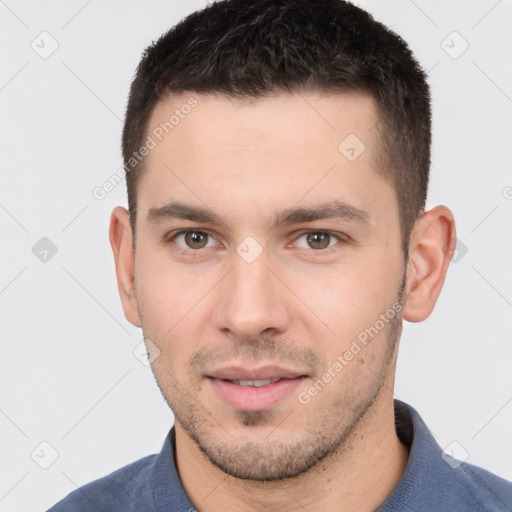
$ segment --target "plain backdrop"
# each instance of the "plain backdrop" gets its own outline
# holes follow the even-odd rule
[[[159,451],[174,418],[140,356],[141,331],[125,321],[118,294],[108,234],[109,213],[117,205],[127,206],[124,180],[100,201],[92,193],[121,167],[120,139],[129,86],[142,51],[181,18],[206,4],[198,0],[109,1],[89,0],[28,2],[0,1],[0,154],[1,162],[0,217],[2,235],[0,277],[1,346],[0,369],[0,512],[43,511],[75,488],[144,456]],[[359,3],[406,40],[429,75],[433,100],[433,162],[428,207],[443,203],[453,210],[458,228],[458,250],[434,313],[422,324],[405,324],[398,363],[396,397],[416,407],[442,447],[511,481],[512,477],[512,269],[512,22],[511,0],[453,1],[374,0]]]

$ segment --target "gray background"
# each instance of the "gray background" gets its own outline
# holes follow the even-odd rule
[[[0,275],[1,346],[0,371],[0,511],[44,510],[73,489],[136,459],[159,450],[173,419],[155,384],[150,369],[139,360],[142,332],[125,321],[116,287],[114,264],[108,239],[109,214],[115,205],[126,205],[124,181],[100,201],[91,194],[121,167],[120,136],[129,85],[143,49],[188,13],[205,4],[199,1],[56,1],[24,3],[0,0],[0,40],[2,57],[0,75],[0,147],[1,163],[0,216],[2,239]],[[422,415],[443,449],[512,480],[512,339],[512,214],[512,69],[511,0],[466,2],[396,0],[359,3],[407,40],[431,78],[434,119],[433,165],[428,207],[443,203],[453,210],[457,222],[459,246],[436,309],[427,322],[405,325],[398,365],[396,397],[412,404]]]

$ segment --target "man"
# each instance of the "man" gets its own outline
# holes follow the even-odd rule
[[[176,418],[160,454],[149,456],[73,492],[50,510],[218,511],[329,510],[503,511],[512,509],[512,484],[478,467],[448,459],[414,408],[393,398],[396,359],[403,319],[416,323],[429,317],[440,293],[456,241],[453,215],[444,205],[425,211],[430,161],[431,124],[430,99],[426,77],[403,40],[358,7],[338,0],[223,0],[189,16],[146,50],[131,88],[123,135],[129,211],[118,206],[111,215],[110,233],[120,295],[127,320],[142,328],[156,381]]]

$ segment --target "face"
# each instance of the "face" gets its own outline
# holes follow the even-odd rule
[[[392,382],[396,347],[401,329],[400,298],[404,272],[396,197],[392,186],[374,169],[377,154],[375,106],[369,97],[353,94],[326,96],[311,93],[304,95],[277,95],[249,102],[204,95],[184,94],[162,102],[156,108],[149,123],[150,131],[162,125],[179,109],[179,119],[150,152],[138,192],[137,245],[135,256],[135,289],[137,308],[158,385],[176,417],[176,434],[193,441],[215,466],[234,477],[257,480],[273,480],[302,474],[334,450],[340,450],[374,404],[383,388]],[[182,108],[187,102],[193,96],[194,108]]]

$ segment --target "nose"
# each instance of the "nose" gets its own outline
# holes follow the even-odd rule
[[[286,290],[281,281],[277,278],[275,269],[269,268],[269,262],[264,250],[257,260],[249,263],[236,254],[233,258],[233,268],[222,282],[222,286],[218,287],[214,313],[214,323],[217,329],[233,339],[255,340],[265,335],[282,333],[287,330],[290,320]]]

